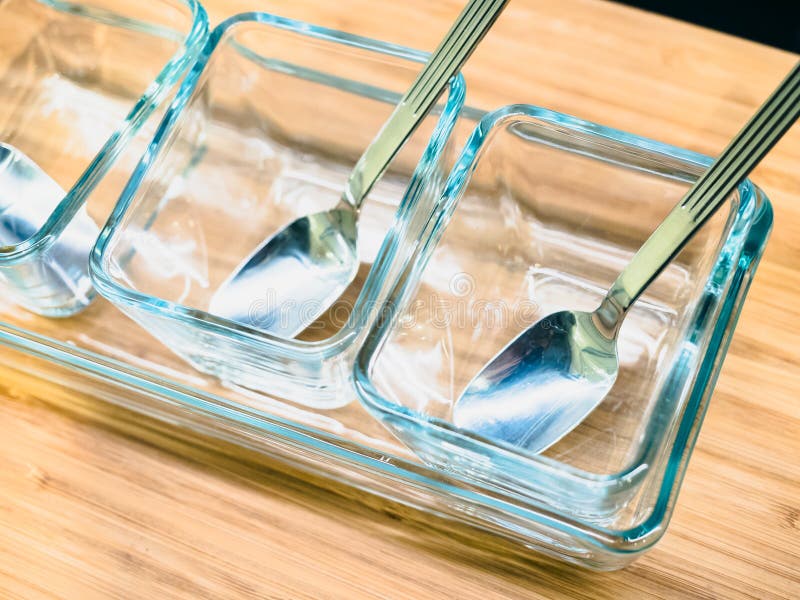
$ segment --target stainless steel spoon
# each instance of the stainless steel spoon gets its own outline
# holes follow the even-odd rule
[[[306,328],[342,294],[355,277],[359,264],[357,248],[357,222],[360,208],[366,196],[398,151],[431,109],[449,81],[459,70],[502,11],[509,0],[470,0],[377,136],[363,154],[350,175],[340,202],[334,209],[299,218],[268,239],[243,261],[212,297],[209,307],[210,313],[283,337],[292,338]],[[263,300],[267,289],[270,293],[267,304]]]
[[[533,452],[542,451],[573,429],[599,404],[615,382],[619,369],[616,344],[619,329],[630,306],[773,146],[800,115],[800,68],[798,64],[717,159],[674,208],[640,249],[620,275],[598,308],[593,312],[562,311],[549,315],[522,333],[493,358],[471,382],[454,407],[453,421],[456,425],[489,438],[499,439]]]

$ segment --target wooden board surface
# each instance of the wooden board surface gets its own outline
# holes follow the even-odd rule
[[[524,554],[511,545],[345,489],[331,488],[237,450],[79,396],[64,401],[65,391],[21,376],[0,378],[0,597],[131,598],[205,597],[342,598],[541,598],[793,598],[800,597],[800,266],[800,127],[790,132],[753,176],[774,202],[777,224],[746,306],[698,442],[669,531],[657,547],[626,570],[610,574],[589,573]],[[597,0],[514,0],[466,69],[471,103],[488,109],[510,102],[530,102],[710,154],[717,154],[797,58],[785,52]],[[464,3],[460,0],[340,0],[336,3],[304,0],[207,1],[213,21],[239,10],[259,8],[364,35],[431,50]]]

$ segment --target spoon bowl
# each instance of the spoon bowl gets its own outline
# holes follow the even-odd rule
[[[67,316],[89,305],[93,295],[88,275],[88,256],[100,232],[98,226],[86,211],[85,206],[81,208],[38,261],[3,269],[0,280],[7,282],[7,292],[22,305],[48,316]],[[37,163],[13,145],[0,142],[0,245],[9,248],[23,244],[37,233],[56,209],[66,193]]]
[[[498,353],[470,383],[453,410],[453,422],[458,426],[495,439],[500,439],[535,453],[553,444],[570,431],[592,411],[612,387],[619,371],[615,337],[601,331],[595,313],[563,311],[551,315],[530,327]]]
[[[246,259],[231,277],[223,283],[209,304],[211,312],[282,337],[290,338],[296,336],[321,315],[346,289],[355,277],[359,265],[357,247],[357,214],[348,204],[332,210],[320,212],[297,219],[270,238]],[[252,300],[249,304],[241,302],[243,298]]]
[[[470,0],[380,131],[359,159],[349,177],[340,202],[333,210],[298,219],[260,245],[222,284],[209,305],[210,313],[286,338],[294,337],[310,325],[336,300],[355,278],[359,266],[356,223],[362,203],[394,157],[430,111],[450,80],[459,70],[503,10],[509,0]],[[265,290],[269,290],[270,299],[264,300]],[[327,236],[324,240],[314,236]]]

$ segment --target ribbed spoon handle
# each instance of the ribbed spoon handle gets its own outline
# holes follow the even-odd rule
[[[509,0],[470,0],[388,120],[357,163],[350,175],[343,199],[357,210],[372,187],[405,142],[431,109],[449,81],[460,69],[498,17]]]
[[[800,63],[798,63],[784,80],[702,176],[698,180],[639,250],[611,288],[599,312],[609,327],[613,321],[618,322],[630,306],[684,246],[694,234],[720,206],[784,134],[800,115]]]

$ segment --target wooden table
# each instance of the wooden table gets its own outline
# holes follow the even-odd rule
[[[776,227],[745,309],[695,451],[670,529],[658,547],[625,571],[597,575],[520,554],[511,546],[465,528],[450,528],[409,510],[288,472],[259,458],[85,398],[61,406],[48,387],[29,379],[0,381],[0,597],[135,598],[262,596],[280,598],[575,597],[800,598],[800,273],[800,128],[794,128],[753,176],[775,203]],[[797,58],[788,53],[599,0],[514,0],[466,69],[471,104],[489,108],[516,101],[527,101],[709,154],[717,154]],[[420,48],[433,49],[464,0],[216,1],[208,2],[213,21],[244,8],[258,8]]]

